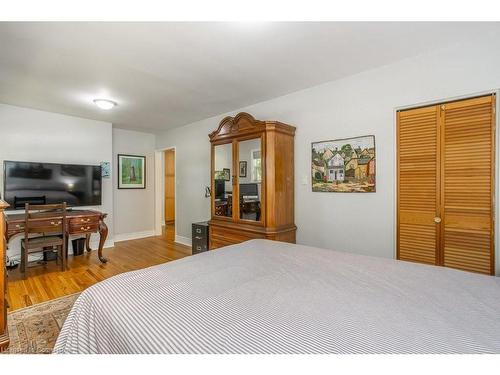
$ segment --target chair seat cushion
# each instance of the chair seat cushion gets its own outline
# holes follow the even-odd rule
[[[61,246],[63,243],[63,239],[57,236],[40,236],[42,237],[37,237],[26,239],[25,238],[22,242],[22,246],[29,249],[47,247],[57,246]]]

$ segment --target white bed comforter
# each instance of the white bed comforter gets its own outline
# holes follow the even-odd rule
[[[77,300],[65,323],[54,349],[54,353],[484,353],[500,353],[500,278],[436,267],[264,240],[253,240],[247,242],[138,271],[118,275],[87,289]]]

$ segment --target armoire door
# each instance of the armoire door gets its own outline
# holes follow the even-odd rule
[[[476,272],[494,274],[494,205],[495,127],[495,99],[494,94],[482,97],[469,99],[398,112],[398,204],[397,253],[398,259],[445,266]]]

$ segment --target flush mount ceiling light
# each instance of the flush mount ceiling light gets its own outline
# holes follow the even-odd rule
[[[101,109],[105,110],[109,110],[117,106],[117,103],[113,101],[105,99],[94,99],[93,102]]]

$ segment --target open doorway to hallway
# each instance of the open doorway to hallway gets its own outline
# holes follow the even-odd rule
[[[175,149],[169,149],[164,151],[164,168],[165,166],[164,174],[165,178],[164,179],[164,234],[167,239],[171,240],[175,240]]]

